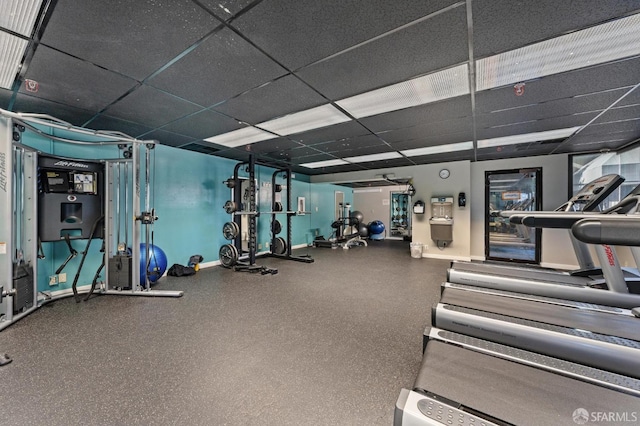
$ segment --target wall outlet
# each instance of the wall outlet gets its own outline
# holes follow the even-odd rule
[[[269,248],[270,244],[271,243],[267,242],[265,244],[265,248]]]
[[[60,273],[58,276],[58,282],[61,283],[66,283],[67,281],[67,274],[65,273]]]
[[[262,249],[262,244],[258,244],[258,248],[259,250]]]
[[[49,285],[52,286],[57,285],[58,283],[58,276],[56,275],[50,275],[49,278]]]

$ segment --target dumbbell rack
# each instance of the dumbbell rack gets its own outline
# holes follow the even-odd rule
[[[235,166],[233,178],[231,185],[227,180],[227,186],[233,188],[233,198],[235,201],[228,201],[224,207],[226,212],[233,215],[233,222],[236,226],[228,226],[231,224],[227,222],[223,228],[223,233],[227,236],[227,229],[231,228],[235,228],[230,235],[236,234],[233,238],[233,244],[228,244],[221,246],[219,254],[220,260],[222,265],[235,271],[240,271],[267,274],[276,274],[278,270],[262,266],[256,265],[257,231],[257,217],[258,219],[256,196],[255,161],[251,155],[248,162],[239,163]],[[244,206],[247,211],[237,211],[241,206],[242,190],[239,175],[239,171],[244,165],[249,175],[249,187],[248,206]],[[248,239],[248,251],[246,260],[238,260],[244,255],[242,247],[242,215],[247,215],[249,220]]]
[[[272,176],[272,180],[271,184],[272,192],[271,231],[272,235],[270,251],[267,255],[275,258],[297,261],[307,263],[313,263],[315,260],[308,255],[300,256],[292,256],[292,217],[300,213],[292,210],[292,192],[291,169],[281,169],[275,171]],[[276,194],[280,193],[283,189],[283,185],[277,183],[277,175],[282,175],[286,183],[286,190],[287,198],[285,211],[283,211],[281,202],[276,201]],[[280,213],[286,215],[286,231],[287,235],[286,240],[278,235],[282,228],[277,218]]]

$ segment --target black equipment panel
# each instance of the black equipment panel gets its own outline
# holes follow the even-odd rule
[[[104,164],[93,161],[68,159],[41,155],[38,162],[39,193],[38,214],[38,234],[41,241],[61,241],[66,233],[72,238],[89,239],[94,224],[104,213]],[[94,238],[103,238],[103,230],[101,226],[96,231]]]

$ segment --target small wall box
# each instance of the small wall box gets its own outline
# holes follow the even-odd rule
[[[417,201],[413,206],[413,213],[416,214],[424,214],[425,212],[425,203],[421,201]]]

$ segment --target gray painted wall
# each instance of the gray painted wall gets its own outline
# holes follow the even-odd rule
[[[413,201],[422,200],[428,205],[423,216],[413,215],[413,241],[425,244],[423,256],[428,257],[454,259],[484,259],[484,171],[541,167],[543,178],[543,208],[551,210],[566,201],[568,194],[568,156],[564,154],[526,158],[475,162],[463,161],[378,170],[315,176],[311,177],[311,182],[334,182],[373,179],[384,174],[394,174],[397,178],[412,177],[416,192]],[[429,204],[430,198],[438,196],[453,196],[455,200],[453,214],[454,219],[453,242],[443,250],[438,249],[432,240],[428,221],[430,214]],[[542,264],[545,266],[567,268],[578,267],[567,232],[560,230],[544,230],[542,234]],[[354,207],[363,211],[366,221],[377,219],[389,221],[388,206],[370,205],[365,200],[365,193],[354,195]],[[467,196],[467,206],[463,208],[457,206],[458,192],[465,192]],[[451,174],[448,179],[439,179],[438,172],[444,168],[450,169]],[[371,210],[382,215],[383,207],[386,219],[372,218]],[[367,200],[375,195],[388,194],[389,188],[383,189],[381,193],[370,193]],[[362,195],[364,206],[358,206],[356,202]]]

